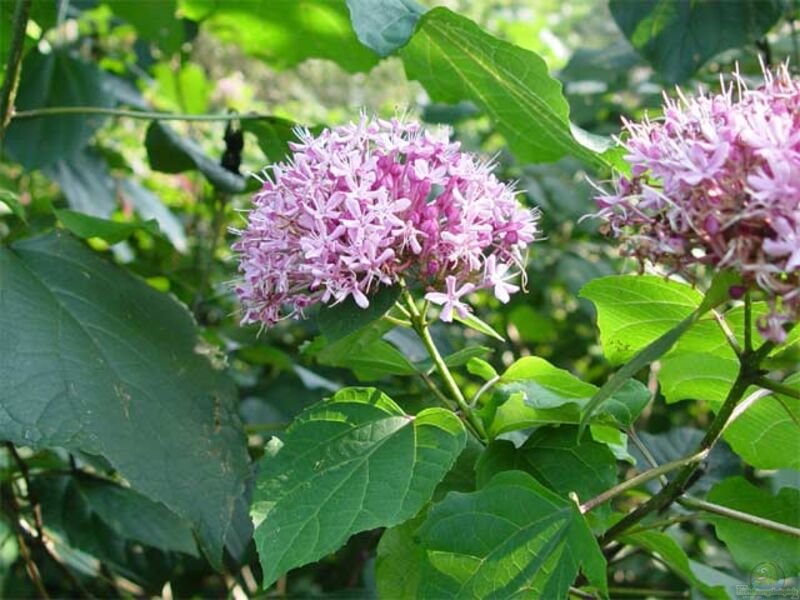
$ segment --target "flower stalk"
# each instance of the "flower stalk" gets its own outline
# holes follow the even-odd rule
[[[486,435],[482,423],[469,405],[435,344],[430,332],[429,326],[426,320],[428,311],[421,312],[409,291],[405,290],[404,295],[409,312],[413,328],[423,343],[450,395],[464,415],[465,419],[479,439],[486,440]]]

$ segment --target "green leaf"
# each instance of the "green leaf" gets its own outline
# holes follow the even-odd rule
[[[158,121],[153,121],[148,128],[145,140],[145,144],[151,169],[167,173],[178,173],[195,169],[199,170],[212,185],[224,192],[231,193],[238,193],[244,191],[246,187],[246,182],[244,178],[229,171],[207,156],[201,148],[192,140],[181,136],[168,126]]]
[[[706,518],[714,524],[717,537],[726,544],[736,562],[742,569],[749,571],[761,563],[769,562],[780,567],[787,577],[792,577],[800,571],[800,538],[762,528],[751,524],[710,513]],[[795,527],[800,527],[800,513],[797,509],[800,504],[800,490],[792,488],[782,488],[775,497],[767,491],[757,488],[742,477],[733,477],[720,482],[710,491],[708,498],[710,502],[743,512]]]
[[[776,23],[783,13],[785,5],[779,0],[741,0],[736,2],[677,0],[609,0],[609,8],[619,27],[635,48],[671,83],[678,83],[688,78],[708,60],[722,51],[742,46],[760,38]]]
[[[0,438],[34,448],[57,447],[103,456],[139,492],[161,503],[194,525],[207,556],[218,566],[222,555],[223,540],[231,522],[235,502],[244,492],[245,480],[250,470],[244,435],[233,405],[235,391],[230,381],[212,367],[205,355],[201,354],[194,324],[186,308],[122,271],[65,234],[54,234],[18,242],[10,248],[0,248],[0,355]],[[197,481],[202,482],[202,494],[197,494]]]
[[[57,49],[45,55],[37,51],[30,51],[23,62],[20,83],[15,105],[18,112],[40,108],[82,106],[108,108],[114,105],[113,95],[107,90],[103,74],[95,65],[73,57],[66,49]],[[29,171],[61,160],[69,160],[88,143],[96,129],[102,125],[106,117],[99,115],[59,115],[36,118],[12,120],[4,136],[3,148]]]
[[[597,310],[597,318],[601,341],[606,358],[613,365],[623,364],[649,345],[657,341],[677,327],[687,328],[693,324],[685,322],[701,305],[704,296],[691,286],[657,276],[645,275],[613,275],[592,280],[580,290],[580,296],[593,302]],[[681,341],[682,347],[687,351],[704,352],[718,347],[719,342],[725,340],[712,318],[695,324]]]
[[[323,365],[353,369],[360,380],[365,381],[380,379],[388,375],[414,375],[418,373],[417,368],[397,347],[380,338],[394,326],[385,321],[379,320],[366,327],[353,332],[331,344],[327,344],[324,337],[319,339],[324,346],[316,352],[316,360]]]
[[[249,119],[241,121],[243,131],[249,132],[256,136],[257,143],[259,147],[271,163],[282,162],[290,154],[289,142],[296,140],[294,128],[298,125],[292,121],[275,116],[257,120]]]
[[[401,288],[397,286],[381,286],[377,292],[369,296],[369,306],[365,308],[360,308],[350,296],[335,306],[321,306],[317,321],[321,331],[328,342],[335,342],[370,325],[375,321],[382,318],[394,305],[401,292]]]
[[[70,207],[75,210],[87,214],[99,217],[109,217],[117,207],[117,203],[114,192],[114,185],[105,161],[99,154],[89,149],[85,149],[73,155],[70,159],[60,160],[54,164],[46,167],[43,172],[57,182]]]
[[[427,515],[427,510],[423,510],[415,517],[401,524],[386,530],[382,535],[377,548],[376,567],[376,574],[378,597],[396,600],[414,600],[420,597],[419,592],[422,581],[422,572],[425,562],[425,551],[418,542],[416,532],[425,520]]]
[[[185,63],[177,70],[171,63],[163,62],[155,65],[153,69],[156,85],[153,95],[158,108],[166,111],[179,113],[202,114],[207,112],[212,87],[206,76],[203,68],[195,63]]]
[[[25,208],[20,201],[18,194],[10,190],[0,189],[0,202],[6,205],[11,212],[24,222],[25,220]]]
[[[512,151],[521,162],[548,162],[572,155],[595,165],[604,166],[603,160],[581,140],[587,134],[574,130],[569,121],[569,108],[560,83],[549,75],[547,65],[537,54],[491,36],[471,21],[439,6],[423,15],[411,40],[400,52],[408,78],[420,81],[433,101],[453,104],[465,100],[472,101],[489,115],[498,131],[506,138]]]
[[[418,542],[417,531],[427,517],[428,505],[413,518],[399,525],[386,529],[382,535],[377,548],[376,567],[376,575],[378,594],[380,598],[391,598],[396,600],[417,599],[426,554]],[[476,489],[475,464],[485,447],[473,437],[469,437],[465,448],[450,471],[440,483],[434,492],[432,502],[440,500],[450,491],[471,492]]]
[[[386,57],[407,43],[413,32],[416,24],[421,15],[425,12],[426,8],[414,0],[346,0],[354,30],[360,42],[382,57]]]
[[[520,471],[506,471],[495,476],[485,487],[474,493],[451,493],[441,502],[433,506],[419,532],[426,562],[422,575],[422,588],[420,596],[434,598],[509,598],[513,597],[564,598],[580,571],[603,595],[607,597],[606,562],[594,537],[575,503],[564,499],[544,487],[528,474]]]
[[[688,349],[716,347],[716,341],[721,334],[713,321],[700,321],[701,315],[723,299],[718,282],[725,278],[717,279],[707,299],[689,286],[651,276],[609,276],[592,281],[581,290],[581,296],[592,300],[597,308],[601,339],[607,359],[613,363],[628,360],[600,389],[586,407],[581,423],[582,429],[600,406],[621,389],[625,382],[640,370],[670,351],[682,336],[683,347]]]
[[[695,452],[704,436],[702,431],[689,427],[673,427],[667,431],[659,434],[652,434],[645,432],[639,432],[639,437],[654,459],[656,463],[660,465],[683,458]],[[727,477],[741,473],[741,461],[733,453],[725,442],[721,441],[716,444],[707,458],[704,465],[703,475],[689,488],[693,494],[704,494],[717,482]],[[631,446],[631,453],[635,456],[640,469],[650,469],[650,464],[641,453],[636,446]],[[655,493],[661,486],[657,480],[652,480],[644,485],[650,492]],[[674,476],[670,474],[668,478]]]
[[[693,313],[675,327],[644,348],[621,368],[613,374],[592,398],[586,407],[581,420],[582,429],[597,410],[626,384],[628,380],[643,368],[655,361],[670,350],[678,339],[697,322],[697,313]]]
[[[499,376],[491,364],[481,358],[473,357],[467,361],[466,365],[467,371],[471,374],[479,377],[487,382]]]
[[[92,522],[98,520],[120,537],[165,551],[173,551],[199,556],[190,526],[160,503],[155,502],[133,490],[96,477],[84,475],[49,475],[33,479],[32,488],[42,507],[44,521],[48,527],[54,527],[65,532],[72,546],[94,554]]]
[[[589,424],[589,429],[592,439],[600,443],[605,444],[618,460],[625,461],[635,465],[637,461],[630,453],[628,449],[628,435],[615,426],[599,422]]]
[[[156,2],[143,3],[139,0],[105,0],[114,13],[135,27],[140,36],[157,44],[166,54],[170,55],[178,51],[184,39],[184,23],[175,17],[176,9],[176,0],[160,0]]]
[[[351,73],[370,70],[380,58],[359,42],[352,28],[345,0],[180,0],[184,15],[194,20],[202,20],[201,28],[226,42],[234,42],[244,53],[259,58],[278,70],[290,68],[310,58],[319,58],[333,60],[342,68]]]
[[[377,390],[366,388],[348,388],[303,412],[289,428],[279,449],[263,459],[251,511],[256,528],[255,537],[263,572],[264,585],[268,586],[289,569],[314,561],[335,550],[356,532],[399,524],[415,515],[430,498],[436,486],[449,470],[466,444],[466,433],[459,419],[449,411],[437,408],[424,410],[415,416],[406,415],[392,400]]]
[[[621,542],[645,549],[650,553],[656,554],[669,568],[689,585],[703,593],[706,597],[723,600],[730,598],[722,586],[711,584],[707,577],[699,577],[693,569],[686,553],[671,536],[666,533],[658,531],[644,531],[637,533],[626,535],[620,538]]]
[[[489,424],[488,431],[490,436],[547,422],[560,423],[577,423],[590,400],[599,391],[596,386],[582,381],[567,371],[556,367],[540,357],[524,357],[510,366],[503,375],[495,389],[495,393],[485,412],[485,418]],[[623,383],[604,407],[603,416],[610,418],[623,427],[628,427],[633,423],[649,401],[650,393],[643,384],[630,380]],[[543,420],[549,418],[555,419],[551,421]],[[497,411],[492,414],[493,407]]]
[[[137,230],[145,231],[154,236],[162,236],[155,219],[144,222],[124,222],[107,220],[66,209],[53,211],[63,226],[76,236],[84,239],[95,237],[100,238],[112,245],[128,238]]]
[[[473,314],[468,314],[466,318],[462,317],[456,313],[453,319],[467,327],[485,335],[496,339],[505,343],[505,339],[496,330]]]
[[[715,411],[722,405],[739,371],[739,364],[737,360],[706,353],[687,353],[665,358],[658,373],[658,379],[661,386],[661,392],[668,404],[688,399],[707,401]]]
[[[800,471],[800,400],[784,395],[778,394],[779,399],[772,395],[759,399],[728,426],[724,433],[724,437],[736,453],[752,466],[761,469],[771,469],[790,468]],[[796,373],[782,382],[796,389],[800,389],[800,373]]]
[[[188,242],[183,224],[179,218],[167,208],[158,196],[134,180],[130,179],[123,179],[120,184],[119,192],[123,199],[129,203],[142,218],[156,220],[163,235],[167,237],[178,252],[185,253],[188,249]]]
[[[519,449],[512,442],[505,440],[496,440],[490,443],[476,463],[477,486],[484,487],[497,472],[518,469],[531,474],[540,482],[564,498],[574,491],[583,502],[616,485],[616,459],[607,446],[594,441],[586,435],[579,441],[577,428],[573,426],[539,427]]]

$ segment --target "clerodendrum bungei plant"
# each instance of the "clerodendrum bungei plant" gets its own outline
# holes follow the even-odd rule
[[[623,242],[623,251],[659,273],[678,274],[695,285],[662,275],[612,276],[590,282],[581,293],[595,304],[607,358],[622,368],[599,389],[537,357],[523,357],[501,374],[477,357],[443,357],[431,332],[432,315],[492,335],[493,331],[470,313],[469,297],[487,289],[502,303],[525,287],[528,246],[540,237],[537,212],[518,205],[513,188],[494,177],[492,163],[463,151],[442,132],[432,133],[409,121],[367,119],[313,135],[300,129],[289,160],[269,167],[236,246],[243,276],[236,289],[244,309],[243,322],[265,325],[318,312],[329,353],[349,353],[373,347],[392,327],[413,331],[430,357],[418,372],[437,404],[409,415],[384,393],[374,388],[345,388],[301,414],[281,438],[268,442],[251,509],[266,586],[291,569],[324,557],[360,531],[387,527],[378,548],[378,589],[387,597],[607,597],[606,564],[628,545],[657,552],[693,586],[713,596],[723,588],[690,568],[681,550],[657,528],[679,520],[643,521],[676,503],[710,517],[721,538],[743,543],[761,531],[779,538],[774,560],[784,569],[795,563],[782,549],[797,547],[798,529],[730,507],[727,496],[737,490],[715,488],[707,501],[689,493],[698,469],[721,437],[756,469],[788,466],[754,434],[767,425],[783,436],[779,423],[797,419],[798,382],[775,357],[792,336],[800,303],[800,87],[785,68],[769,74],[761,87],[749,90],[738,77],[718,95],[667,100],[662,118],[626,124],[625,150],[630,172],[615,178],[616,193],[598,196],[599,216]],[[699,386],[717,414],[690,453],[659,463],[635,433],[634,421],[656,395],[656,381],[667,403],[695,396]],[[481,382],[470,400],[452,369],[463,364]],[[637,462],[630,452],[640,455],[639,474],[617,483],[617,460]],[[637,506],[617,498],[661,480]],[[469,483],[447,476],[458,460],[468,462]],[[649,389],[633,377],[658,361]],[[755,342],[752,333],[755,322],[767,341]]]

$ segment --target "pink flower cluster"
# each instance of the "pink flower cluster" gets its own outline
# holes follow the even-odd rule
[[[771,307],[769,314],[758,323],[763,336],[778,342],[785,338],[783,323],[800,317],[800,81],[792,79],[785,65],[774,73],[764,70],[765,85],[750,90],[739,76],[719,94],[688,98],[679,92],[679,100],[666,99],[662,119],[645,119],[639,123],[625,121],[626,139],[620,142],[627,151],[626,160],[631,166],[631,177],[619,176],[615,182],[615,193],[598,195],[599,216],[606,219],[613,234],[625,240],[624,252],[641,260],[665,264],[675,271],[690,275],[694,265],[737,269],[748,287],[764,290]],[[732,290],[733,296],[744,290]]]
[[[492,175],[492,165],[462,151],[445,137],[424,130],[416,123],[395,119],[388,121],[362,117],[359,122],[324,130],[317,138],[306,130],[297,130],[298,142],[291,144],[292,156],[287,162],[270,166],[260,191],[253,197],[254,207],[233,249],[239,253],[242,278],[236,289],[244,309],[243,323],[261,322],[270,327],[282,318],[301,315],[304,308],[316,303],[335,304],[351,297],[362,308],[369,306],[369,297],[380,286],[390,286],[404,279],[408,284],[419,283],[427,290],[427,299],[442,306],[441,319],[451,321],[454,311],[464,317],[469,310],[462,297],[478,289],[492,287],[497,298],[504,302],[520,288],[511,281],[524,272],[526,246],[536,238],[537,212],[519,206],[513,189]]]

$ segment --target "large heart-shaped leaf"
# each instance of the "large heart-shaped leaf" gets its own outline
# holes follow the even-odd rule
[[[201,27],[226,42],[234,42],[245,53],[263,60],[276,69],[290,68],[310,58],[330,59],[350,73],[370,70],[380,60],[377,55],[359,42],[352,28],[345,0],[181,0],[181,7],[186,17],[202,21]]]
[[[703,295],[691,286],[661,277],[648,275],[615,275],[595,279],[581,289],[580,296],[592,301],[597,309],[597,320],[604,353],[610,364],[618,365],[630,360],[638,352],[676,327],[700,307],[703,301]],[[692,324],[681,340],[681,350],[686,351],[704,352],[720,348],[720,341],[724,345],[725,341],[716,323],[710,317]]]
[[[420,18],[415,34],[400,52],[408,77],[419,81],[434,101],[452,104],[465,100],[473,102],[488,114],[519,160],[525,162],[543,162],[557,160],[567,155],[573,155],[593,165],[605,165],[597,153],[606,150],[608,145],[571,126],[569,119],[569,106],[562,93],[562,85],[549,74],[546,63],[539,55],[494,37],[484,31],[473,22],[440,6],[428,12]]]
[[[230,380],[211,367],[186,309],[168,296],[131,277],[64,233],[25,240],[0,250],[0,404],[0,438],[35,448],[58,446],[105,457],[138,491],[160,502],[193,524],[210,559],[219,565],[225,536],[231,523],[235,502],[243,495],[249,467],[244,435],[233,405],[234,390]]]
[[[758,400],[727,427],[724,433],[725,440],[730,444],[734,451],[753,467],[764,469],[773,469],[788,468],[800,471],[800,400],[781,394],[774,394]],[[800,389],[800,373],[795,373],[782,383],[796,389]]]
[[[432,598],[564,598],[580,571],[606,597],[606,562],[590,529],[574,502],[562,498],[543,486],[528,474],[520,471],[505,471],[495,476],[485,487],[474,493],[451,493],[441,502],[433,506],[418,534],[426,556],[423,572],[421,596]]]
[[[316,560],[335,550],[356,532],[399,524],[415,515],[430,498],[436,486],[452,466],[467,441],[463,424],[450,411],[436,408],[424,410],[414,416],[405,414],[392,400],[377,390],[369,388],[345,388],[328,400],[313,406],[300,415],[287,431],[282,444],[273,439],[262,463],[251,512],[256,527],[255,536],[263,572],[264,585],[269,585],[288,570]]]
[[[609,0],[609,7],[616,22],[634,47],[670,82],[677,83],[689,77],[709,59],[726,49],[738,47],[762,37],[783,14],[785,4],[780,0],[740,0],[736,2],[677,0]]]
[[[104,75],[95,65],[73,57],[65,48],[45,54],[35,51],[30,52],[22,64],[22,73],[16,103],[16,111],[53,107],[87,106],[110,107],[114,104],[113,95],[108,92]],[[62,160],[68,160],[86,145],[94,132],[106,118],[100,115],[62,115],[13,120],[4,135],[4,149],[27,169],[34,169]]]
[[[481,455],[476,465],[476,473],[479,486],[485,485],[496,473],[506,470],[523,470],[534,476],[538,481],[565,498],[574,491],[582,501],[587,500],[614,486],[617,478],[616,458],[606,445],[594,441],[586,434],[579,440],[577,428],[573,426],[539,427],[520,448],[507,440],[494,440]]]
[[[782,533],[765,529],[755,525],[714,514],[707,517],[714,523],[717,536],[727,545],[737,564],[747,571],[766,561],[778,566],[787,577],[795,576],[800,570],[800,538]],[[725,507],[758,516],[796,528],[800,528],[800,512],[796,509],[800,504],[800,490],[792,488],[782,488],[775,497],[767,491],[756,487],[742,477],[733,477],[720,482],[709,493],[708,500]]]

